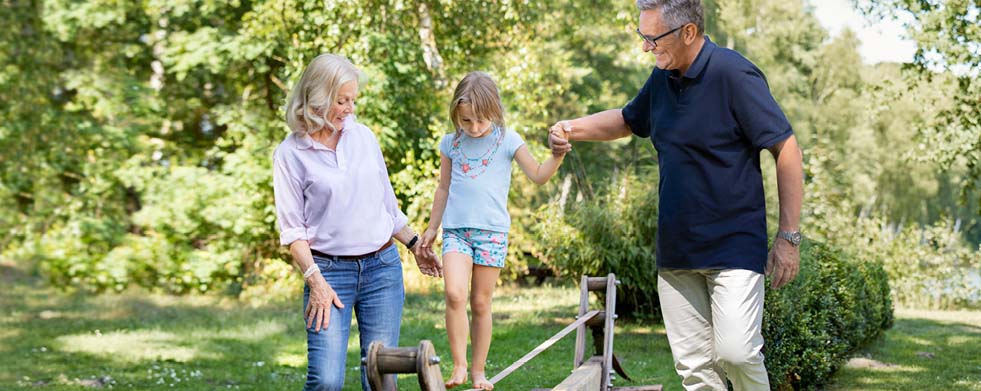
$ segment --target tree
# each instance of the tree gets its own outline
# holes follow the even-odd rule
[[[947,105],[934,101],[930,103],[940,108],[938,122],[925,124],[919,131],[920,142],[925,145],[925,158],[940,162],[945,169],[963,163],[967,169],[967,180],[962,183],[961,201],[974,202],[981,212],[981,198],[968,199],[981,180],[981,119],[978,115],[981,110],[981,83],[978,79],[981,69],[981,3],[976,0],[890,0],[882,1],[854,0],[855,4],[870,18],[893,17],[904,21],[912,38],[918,44],[913,63],[906,68],[915,75],[921,83],[928,83],[936,77],[950,77],[950,83],[944,88],[951,90],[952,104]]]

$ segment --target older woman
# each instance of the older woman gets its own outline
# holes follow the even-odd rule
[[[273,160],[275,203],[281,231],[280,244],[288,245],[294,262],[302,272],[305,280],[304,301],[308,349],[308,374],[305,390],[341,390],[344,382],[346,355],[352,315],[357,316],[362,358],[371,340],[381,340],[388,346],[397,346],[404,296],[401,262],[393,237],[412,251],[422,272],[431,276],[441,276],[441,267],[435,255],[418,245],[418,236],[407,224],[407,218],[399,208],[377,140],[369,128],[357,122],[353,114],[360,72],[346,57],[323,53],[310,63],[288,98],[286,120],[292,132],[275,150]],[[370,390],[362,367],[362,390]],[[388,380],[394,390],[394,376]]]

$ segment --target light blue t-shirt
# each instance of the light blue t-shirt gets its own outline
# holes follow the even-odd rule
[[[439,144],[440,151],[452,161],[451,180],[446,207],[443,215],[442,224],[444,228],[474,228],[502,232],[507,232],[510,227],[510,218],[507,208],[507,204],[511,178],[512,162],[515,152],[524,142],[516,132],[494,126],[492,133],[480,138],[474,138],[462,133],[458,138],[455,133],[445,135]]]

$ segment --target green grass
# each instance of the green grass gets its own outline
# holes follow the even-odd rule
[[[0,389],[70,390],[99,385],[146,390],[192,390],[237,389],[266,390],[300,389],[305,378],[305,338],[298,299],[253,307],[238,301],[207,296],[178,297],[137,291],[97,296],[61,293],[7,265],[0,266]],[[896,326],[837,375],[832,390],[890,390],[894,389],[981,390],[981,313],[897,310]],[[571,285],[535,288],[502,287],[495,293],[495,330],[487,369],[494,375],[574,320],[579,291]],[[674,371],[662,325],[618,323],[615,347],[632,382],[617,381],[617,386],[663,384],[666,390],[681,390],[680,382]],[[443,324],[443,303],[440,294],[409,294],[403,319],[402,346],[414,346],[422,339],[431,339],[443,359],[441,367],[446,377],[452,369]],[[497,385],[498,390],[523,390],[552,387],[571,371],[574,337],[570,335]],[[356,335],[349,346],[346,390],[359,390],[358,348]],[[400,389],[415,390],[415,375],[401,376]]]
[[[116,388],[183,390],[238,389],[271,390],[300,389],[306,376],[305,338],[298,300],[251,307],[234,300],[204,296],[182,297],[152,294],[137,290],[99,296],[65,294],[0,263],[0,378],[0,389],[35,389],[57,390],[80,389],[90,385],[112,385]],[[571,287],[499,288],[494,301],[495,317],[494,341],[488,364],[488,373],[494,375],[574,320],[579,290]],[[616,336],[617,353],[633,382],[617,381],[617,385],[655,384],[676,381],[662,326],[621,325]],[[437,294],[410,294],[407,298],[402,330],[402,346],[414,346],[422,339],[431,339],[443,359],[441,367],[445,377],[452,367],[444,329],[442,296]],[[556,385],[572,370],[574,337],[573,333],[497,385],[499,390],[523,390]],[[360,390],[357,335],[349,345],[345,390]],[[400,389],[415,389],[417,380],[413,374],[400,377]]]
[[[895,323],[877,342],[862,351],[836,374],[831,390],[942,390],[981,391],[981,311],[938,311],[897,309]]]

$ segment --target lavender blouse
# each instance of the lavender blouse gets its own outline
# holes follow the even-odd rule
[[[358,255],[375,251],[406,225],[408,219],[398,206],[378,141],[370,129],[359,123],[352,114],[346,120],[336,148],[332,150],[306,136],[291,134],[276,148],[273,157],[273,169],[275,204],[280,230],[280,244],[288,245],[297,240],[308,240],[312,249],[332,255]]]

